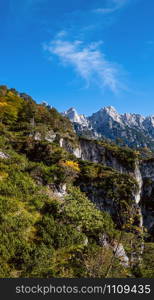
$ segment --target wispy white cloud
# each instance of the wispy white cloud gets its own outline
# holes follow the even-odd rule
[[[114,93],[123,87],[119,79],[120,75],[120,67],[116,64],[113,63],[108,60],[103,52],[102,52],[100,47],[103,42],[101,40],[97,43],[90,43],[89,45],[85,45],[83,41],[79,40],[71,41],[66,40],[62,38],[57,38],[57,37],[48,44],[44,45],[44,50],[48,51],[51,55],[55,55],[59,58],[61,63],[65,66],[72,66],[75,71],[80,77],[86,81],[87,87],[94,83],[98,85],[101,89],[105,87],[109,89]]]
[[[110,14],[120,9],[125,6],[128,2],[128,0],[108,0],[107,3],[106,7],[101,7],[97,8],[94,10],[93,11],[97,13],[108,14]]]
[[[66,30],[62,30],[58,32],[56,36],[56,38],[62,38],[66,36],[67,36],[67,31]]]

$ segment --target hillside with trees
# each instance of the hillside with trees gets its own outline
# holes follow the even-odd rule
[[[134,176],[137,162],[143,161],[151,166],[153,162],[153,158],[138,151],[103,141],[86,141],[77,136],[69,119],[61,114],[54,108],[44,103],[38,105],[30,96],[0,85],[0,278],[7,278],[29,277],[38,278],[65,277],[73,278],[89,277],[93,278],[154,277],[154,233],[151,227],[141,225],[141,211],[134,200],[139,190],[139,184]],[[76,155],[76,150],[86,142],[90,149],[94,147],[100,152],[100,161],[85,159]],[[154,182],[144,181],[145,197],[141,201],[150,215],[153,208],[153,194],[146,194],[147,186],[153,190]]]

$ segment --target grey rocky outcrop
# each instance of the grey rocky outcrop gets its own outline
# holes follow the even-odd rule
[[[94,141],[84,139],[80,139],[79,143],[77,148],[72,148],[67,145],[67,149],[72,153],[78,158],[89,161],[103,164],[107,166],[111,167],[117,171],[122,174],[127,174],[133,177],[136,181],[138,185],[138,188],[136,192],[132,192],[133,205],[132,210],[136,210],[138,217],[138,225],[142,229],[144,225],[147,229],[147,230],[154,233],[154,160],[144,161],[140,162],[136,160],[134,169],[130,170],[127,166],[123,164],[113,155],[112,151],[108,151],[102,146],[98,143]],[[103,195],[103,191],[96,191],[96,194],[93,187],[92,199],[91,200],[96,203],[96,204],[101,210],[104,207],[102,195]],[[112,206],[109,200],[105,200],[106,209],[107,211],[109,206],[109,212],[112,213]],[[66,147],[65,142],[63,142],[63,146]],[[97,195],[100,194],[100,197]]]

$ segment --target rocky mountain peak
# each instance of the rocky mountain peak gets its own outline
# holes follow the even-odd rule
[[[83,134],[85,137],[85,132],[91,133],[90,136],[96,138],[106,138],[115,141],[120,137],[124,142],[124,143],[131,147],[147,147],[154,150],[154,116],[145,117],[139,114],[131,113],[119,114],[113,106],[102,107],[98,112],[94,113],[89,117],[77,113],[77,112],[74,108],[70,108],[64,115],[69,118],[72,123],[76,124],[75,131],[81,135]]]
[[[121,124],[121,126],[123,122],[121,116],[116,110],[113,106],[106,106],[108,107],[104,107],[94,114],[93,114],[91,118],[94,119],[98,118],[101,119],[101,122],[105,123],[104,122],[109,120],[112,121],[112,120]]]
[[[77,124],[80,120],[79,116],[75,108],[71,107],[71,108],[64,112],[64,115],[68,117],[70,120],[70,121],[75,122],[77,122]]]
[[[63,113],[63,115],[69,118],[71,122],[81,124],[79,125],[86,126],[86,128],[89,124],[88,119],[82,114],[78,114],[78,113],[75,108],[73,108],[73,107],[69,109]]]
[[[109,106],[102,108],[102,110],[107,112],[108,113],[117,113],[116,109],[112,106]]]
[[[125,113],[126,114],[122,115],[123,121],[129,126],[134,126],[138,127],[138,126],[143,129],[143,123],[145,119],[145,117],[143,117],[143,116],[139,114]]]

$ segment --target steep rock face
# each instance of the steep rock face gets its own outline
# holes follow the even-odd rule
[[[122,115],[117,112],[114,107],[110,106],[101,109],[97,112],[88,117],[82,116],[84,115],[79,115],[75,109],[70,109],[63,114],[70,119],[74,126],[74,128],[78,135],[86,137],[95,138],[99,139],[102,138],[106,138],[115,141],[119,140],[120,143],[129,145],[131,147],[148,147],[154,150],[154,116],[145,117],[138,114],[134,114],[126,113]]]
[[[76,157],[76,153],[78,153],[78,158],[89,161],[103,164],[109,167],[111,167],[121,173],[130,173],[134,172],[135,166],[131,166],[131,164],[128,165],[124,160],[122,161],[118,155],[116,155],[113,150],[106,147],[106,146],[96,141],[87,140],[82,138],[83,139],[79,139],[79,143],[77,148],[73,149],[72,148],[72,152]],[[65,143],[64,145],[63,143],[64,147],[66,147]]]
[[[143,123],[144,127],[152,138],[154,138],[154,116],[149,116],[151,117],[147,117],[144,121]]]
[[[88,196],[97,206],[100,209],[108,211],[115,219],[119,218],[117,214],[120,206],[119,206],[118,202],[128,198],[131,201],[134,215],[137,214],[137,226],[138,224],[141,228],[143,224],[142,216],[139,205],[140,201],[142,186],[142,179],[140,171],[138,162],[136,161],[132,162],[128,164],[113,151],[100,143],[96,141],[92,141],[84,139],[80,139],[78,148],[73,150],[72,152],[75,156],[83,161],[88,161],[93,163],[97,163],[107,167],[108,169],[104,171],[106,176],[111,173],[114,173],[106,179],[101,178],[98,183],[97,179],[93,182],[91,177],[89,181],[84,182],[85,178],[80,178],[81,182],[80,186],[82,191],[86,192]],[[117,187],[122,184],[123,188],[127,190],[126,194],[124,198],[120,191],[120,188]],[[119,222],[123,223],[123,216],[120,217],[121,221]],[[129,154],[124,152],[123,155]],[[114,200],[116,196],[116,202]],[[108,191],[111,190],[111,192]]]
[[[143,225],[152,233],[153,232],[154,218],[154,213],[152,209],[154,198],[154,162],[148,161],[142,162],[140,165],[138,160],[135,160],[134,166],[127,163],[127,161],[121,161],[118,156],[116,157],[113,151],[108,149],[97,142],[84,139],[80,139],[78,147],[74,149],[70,148],[63,141],[63,146],[68,148],[66,149],[74,154],[78,158],[82,159],[84,161],[89,161],[95,163],[99,163],[112,168],[121,174],[125,174],[127,176],[126,181],[130,178],[128,177],[134,178],[137,184],[138,188],[136,189],[132,186],[131,192],[130,196],[132,204],[132,210],[137,216],[136,220],[136,224],[142,229]],[[91,185],[91,183],[85,187],[81,189],[87,193],[90,199],[101,209],[108,211],[112,215],[116,214],[117,207],[111,198],[108,198],[104,192],[103,188],[99,188]]]
[[[134,176],[138,184],[138,190],[136,194],[135,200],[136,204],[139,204],[141,200],[142,190],[143,185],[143,181],[141,172],[139,163],[138,160],[135,164]]]
[[[142,212],[144,220],[144,224],[146,228],[147,228],[149,233],[153,236],[153,241],[154,239],[154,159],[149,159],[151,160],[143,161],[143,162],[141,166],[141,171],[143,182],[142,195],[141,200]]]
[[[119,241],[113,240],[114,241],[109,241],[109,237],[105,234],[104,234],[100,236],[99,240],[99,244],[103,247],[107,248],[111,248],[113,252],[114,253],[116,258],[118,258],[120,262],[123,266],[127,268],[128,267],[130,266],[130,262],[129,257],[128,257],[124,248],[123,244],[119,243],[117,242]]]
[[[132,210],[137,216],[136,220],[136,224],[142,229],[143,225],[145,226],[150,234],[154,235],[154,160],[146,160],[140,163],[137,159],[133,158],[134,163],[128,163],[127,159],[121,159],[120,155],[116,155],[113,150],[108,148],[97,141],[80,138],[77,147],[73,147],[68,140],[64,139],[60,139],[60,146],[65,148],[69,152],[75,155],[75,156],[83,161],[89,161],[94,163],[98,163],[111,168],[119,172],[119,176],[124,174],[127,175],[126,182],[130,177],[135,179],[137,184],[138,188],[136,189],[132,186],[130,197],[132,204]],[[100,187],[95,187],[90,183],[85,187],[81,186],[82,190],[87,193],[88,197],[94,202],[95,202],[98,208],[104,210],[108,211],[112,215],[116,216],[116,211],[118,208],[113,201],[112,197],[108,197],[104,192],[104,188]]]

